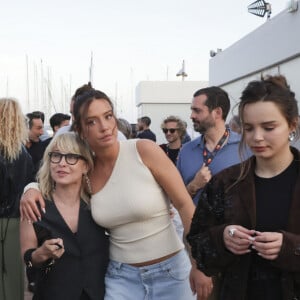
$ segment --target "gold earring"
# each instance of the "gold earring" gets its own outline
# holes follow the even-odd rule
[[[87,189],[89,194],[91,195],[92,193],[92,189],[90,180],[87,174],[83,174],[85,178]]]
[[[52,191],[54,192],[56,189],[56,182],[54,181],[52,181]]]

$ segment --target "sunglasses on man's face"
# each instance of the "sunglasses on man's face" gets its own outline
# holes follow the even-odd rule
[[[168,128],[164,128],[161,130],[165,133],[163,134],[167,134],[169,131],[171,134],[175,133],[175,131],[179,128],[172,128],[166,129]]]

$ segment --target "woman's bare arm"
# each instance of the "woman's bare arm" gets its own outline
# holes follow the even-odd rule
[[[164,190],[170,199],[171,199],[172,203],[179,213],[184,227],[185,233],[189,231],[191,222],[195,209],[194,204],[190,196],[187,191],[183,181],[177,169],[172,162],[161,149],[158,145],[153,142],[149,140],[139,140],[137,143],[137,148],[140,155],[144,163],[150,170],[154,177],[158,183]]]
[[[150,170],[156,180],[164,190],[179,213],[184,227],[185,235],[189,232],[191,222],[195,209],[194,204],[177,169],[171,161],[157,144],[149,140],[139,140],[137,143],[137,149],[144,163]],[[213,287],[212,280],[195,267],[195,262],[192,258],[191,261],[193,266],[190,275],[190,283],[193,293],[197,293],[197,300],[206,300],[210,294]]]

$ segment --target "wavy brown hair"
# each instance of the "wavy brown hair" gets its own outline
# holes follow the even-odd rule
[[[1,153],[4,157],[10,161],[17,159],[22,149],[22,145],[26,140],[28,136],[28,130],[26,125],[26,121],[25,117],[17,100],[12,98],[1,98],[0,101],[0,149]]]

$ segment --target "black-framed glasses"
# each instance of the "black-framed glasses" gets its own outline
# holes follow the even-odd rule
[[[85,159],[82,155],[76,154],[71,153],[63,154],[59,152],[49,152],[48,154],[51,162],[55,164],[59,164],[64,156],[66,162],[70,165],[75,165],[78,161],[80,159],[86,160]]]
[[[170,129],[166,128],[162,128],[162,130],[164,133],[164,134],[168,133],[168,130],[171,134],[175,133],[176,130],[178,130],[178,128],[168,128]]]

